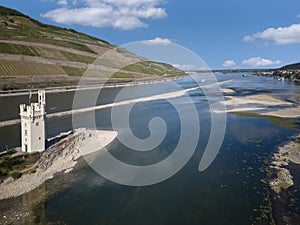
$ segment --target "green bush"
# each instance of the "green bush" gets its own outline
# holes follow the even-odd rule
[[[10,175],[13,179],[19,179],[22,175],[23,174],[17,171],[13,171]]]
[[[9,168],[3,167],[4,168],[0,168],[0,177],[6,177],[9,173]]]

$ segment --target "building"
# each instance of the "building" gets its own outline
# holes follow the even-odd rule
[[[35,152],[41,152],[45,150],[45,114],[46,116],[45,107],[46,106],[45,91],[40,89],[38,92],[38,103],[31,103],[30,105],[20,104],[21,130],[21,135],[22,151],[30,153]],[[31,93],[30,96],[31,98]]]

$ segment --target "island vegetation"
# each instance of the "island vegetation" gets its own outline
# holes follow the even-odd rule
[[[15,150],[11,150],[0,154],[0,183],[9,177],[12,177],[13,179],[17,179],[21,177],[23,174],[34,173],[36,172],[36,162],[38,159],[40,155],[39,153],[27,154],[25,154],[19,151]]]

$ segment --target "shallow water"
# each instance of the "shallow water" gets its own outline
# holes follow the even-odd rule
[[[200,139],[194,154],[191,159],[179,173],[165,181],[154,185],[143,187],[132,187],[116,184],[101,177],[88,166],[84,166],[76,171],[65,175],[61,174],[57,179],[51,180],[42,189],[44,196],[40,202],[29,209],[24,206],[27,202],[21,199],[11,200],[16,205],[22,205],[30,214],[34,223],[75,224],[181,224],[252,224],[261,214],[260,207],[269,205],[269,194],[268,185],[263,182],[266,177],[267,163],[277,146],[289,140],[297,131],[286,127],[273,124],[268,120],[263,118],[243,117],[231,114],[227,114],[227,128],[225,138],[221,148],[216,158],[208,169],[202,172],[198,172],[198,166],[209,137],[211,123],[207,99],[200,90],[193,91],[190,95],[196,105],[200,121]],[[132,132],[140,138],[147,138],[150,134],[148,124],[152,117],[159,117],[163,118],[168,127],[168,132],[163,142],[155,149],[146,153],[138,153],[126,147],[118,141],[113,142],[109,148],[112,155],[124,162],[135,165],[149,165],[164,159],[171,153],[177,144],[180,133],[180,123],[175,109],[165,99],[148,102],[142,102],[135,105],[130,114],[130,123]],[[225,83],[222,87],[230,88],[236,91],[238,97],[256,93],[273,93],[284,99],[292,91],[299,90],[299,86],[290,83],[268,78],[249,75],[245,78],[238,74],[218,75],[218,81],[234,79],[232,82]],[[68,117],[54,118],[47,120],[47,137],[72,129],[72,120]],[[70,109],[72,98],[72,92],[67,94],[59,93],[48,94],[48,109],[55,107],[55,111]],[[0,128],[0,145],[19,146],[19,125]],[[103,129],[111,129],[110,115],[111,109],[96,111],[96,119],[97,127]],[[10,116],[4,113],[0,114],[1,120],[18,118],[13,109],[27,96],[9,99]],[[159,92],[163,86],[156,85],[136,88],[135,92],[139,93],[142,89],[144,96]],[[113,97],[119,90],[104,90],[99,104],[113,102]],[[196,86],[188,77],[177,81],[182,87],[187,88]],[[87,114],[81,116],[82,125],[89,126]],[[8,99],[1,98],[0,107],[6,106]],[[268,225],[271,214],[267,212],[267,219],[262,220]],[[0,209],[5,208],[6,201],[0,201]],[[42,192],[40,188],[27,196]],[[182,108],[186,107],[184,98],[180,99],[182,103]],[[299,182],[296,183],[295,189],[299,190]],[[57,192],[53,193],[52,189],[61,189]],[[182,111],[188,115],[188,111]]]

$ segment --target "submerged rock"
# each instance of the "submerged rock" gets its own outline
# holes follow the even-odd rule
[[[285,166],[286,166],[290,163],[294,163],[300,165],[300,135],[298,135],[295,139],[295,141],[292,141],[282,147],[279,147],[279,149],[278,153],[274,153],[273,160],[270,167],[276,170],[277,172],[276,177],[272,180],[270,182],[270,186],[276,193],[280,193],[281,189],[287,189],[294,184],[293,178],[290,172]]]

